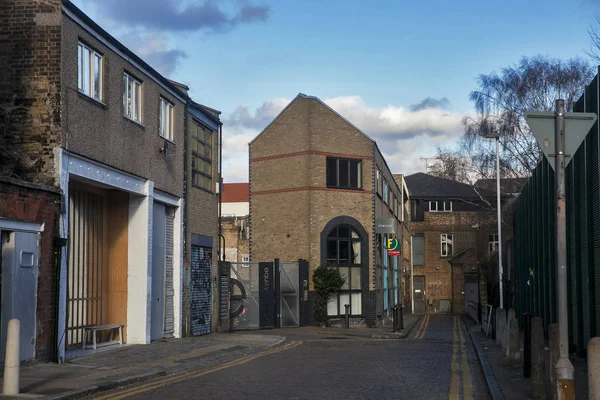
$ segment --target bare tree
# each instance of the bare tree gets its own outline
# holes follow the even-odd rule
[[[429,168],[428,174],[435,176],[469,184],[473,184],[476,171],[473,168],[471,160],[467,157],[464,156],[460,150],[453,150],[437,146],[436,160]]]
[[[582,92],[584,87],[594,76],[593,70],[587,62],[580,58],[563,60],[542,56],[537,56],[532,58],[524,57],[515,65],[502,69],[500,74],[480,75],[477,80],[479,88],[470,94],[470,100],[475,104],[476,116],[468,116],[463,119],[465,134],[461,140],[462,155],[470,157],[478,174],[485,178],[494,174],[496,157],[494,141],[485,137],[497,131],[500,135],[501,153],[500,165],[502,177],[521,177],[528,176],[538,163],[541,154],[535,139],[524,119],[524,112],[529,111],[554,111],[555,100],[561,98],[565,100],[567,110],[571,109],[573,102]]]
[[[596,63],[600,63],[600,31],[598,27],[592,25],[588,31],[590,38],[590,49],[587,53]],[[595,15],[596,22],[599,27],[600,25],[600,15]]]

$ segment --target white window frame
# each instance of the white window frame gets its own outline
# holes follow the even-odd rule
[[[383,177],[382,191],[383,193],[382,194],[383,200],[386,205],[389,203],[389,186],[385,177]]]
[[[451,233],[443,233],[445,234],[441,234],[441,256],[443,257],[447,257],[452,255],[453,253],[453,234]],[[450,250],[448,253],[448,245],[450,245]]]
[[[124,72],[123,78],[124,82],[123,93],[124,116],[129,119],[142,125],[142,93],[141,89],[142,83],[126,72]],[[131,105],[128,101],[128,93],[131,92]]]
[[[429,212],[438,212],[438,202],[436,201],[429,201]],[[435,209],[431,206],[434,205],[435,205]]]
[[[83,94],[96,100],[102,102],[103,94],[102,88],[103,84],[102,74],[103,70],[103,56],[92,48],[81,42],[78,42],[78,91]],[[98,80],[96,83],[96,72],[98,76]]]
[[[488,237],[488,253],[490,254],[494,254],[492,253],[496,252],[499,247],[499,245],[498,234],[490,234]]]
[[[174,143],[174,128],[173,113],[174,105],[162,97],[160,97],[160,108],[159,135],[164,138]]]
[[[241,262],[244,263],[248,263],[250,262],[249,255],[243,254],[245,255],[241,255]],[[246,265],[245,265],[246,267],[248,266]]]
[[[443,210],[446,212],[451,212],[452,210],[452,201],[443,201]],[[449,206],[447,209],[447,204],[449,204]]]

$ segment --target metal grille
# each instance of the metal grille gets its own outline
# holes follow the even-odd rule
[[[232,330],[238,330],[259,329],[260,325],[259,292],[259,264],[255,262],[250,263],[231,263],[230,286],[230,322]]]
[[[212,249],[207,247],[191,246],[191,297],[190,314],[191,324],[190,324],[192,335],[196,336],[210,333],[211,329],[212,310],[211,289]]]
[[[299,286],[299,262],[282,262],[279,264],[280,280],[280,311],[281,327],[300,327],[299,308],[299,301],[300,297]]]
[[[569,338],[571,350],[584,355],[589,338],[600,335],[600,227],[600,160],[598,122],[595,123],[566,170],[567,258],[569,317]],[[524,188],[518,200],[515,215],[515,262],[517,315],[521,318],[524,312],[529,312],[544,319],[546,325],[556,321],[555,226],[556,202],[554,192],[554,172],[547,160],[543,159]],[[599,112],[599,81],[597,75],[590,85],[586,86],[584,95],[573,105],[574,112]]]
[[[174,293],[173,270],[173,251],[174,213],[174,209],[169,206],[166,210],[166,234],[165,263],[165,311],[164,334],[165,337],[172,337],[174,333]]]
[[[69,234],[68,257],[67,292],[67,346],[81,344],[83,337],[83,327],[98,325],[102,323],[104,311],[102,295],[103,287],[103,269],[105,245],[103,237],[104,233],[104,199],[102,195],[86,191],[73,186],[69,191]]]

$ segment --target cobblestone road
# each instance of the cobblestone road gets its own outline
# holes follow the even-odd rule
[[[406,340],[382,340],[334,337],[292,336],[284,346],[267,352],[248,356],[209,370],[202,370],[166,378],[100,395],[98,399],[312,399],[488,399],[485,384],[467,332],[460,318],[448,315],[434,315],[422,317]]]

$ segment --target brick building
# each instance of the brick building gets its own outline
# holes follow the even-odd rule
[[[412,236],[413,296],[413,312],[418,313],[455,313],[470,312],[476,315],[479,303],[488,303],[488,293],[498,282],[495,256],[498,244],[496,208],[496,193],[458,182],[433,176],[423,173],[406,176],[406,182],[411,195],[410,216],[410,232]],[[509,240],[512,230],[509,213],[506,213],[503,223],[503,241]],[[509,198],[502,196],[502,204],[506,204]]]
[[[248,225],[249,215],[249,183],[223,183],[221,218],[221,228],[225,241],[225,260],[232,262],[250,262],[249,249],[249,229]]]
[[[386,316],[391,306],[401,298],[399,278],[401,263],[388,256],[384,247],[387,239],[396,238],[404,219],[408,191],[394,179],[375,141],[316,97],[299,94],[250,144],[250,257],[252,261],[268,261],[278,258],[284,261],[307,259],[311,270],[322,264],[337,267],[346,278],[346,284],[340,293],[330,299],[328,313],[333,320],[344,314],[344,304],[349,304],[354,323],[374,325]],[[312,290],[312,282],[309,278],[309,289]]]
[[[167,79],[104,30],[68,0],[9,1],[0,2],[0,65],[6,76],[0,82],[0,120],[3,131],[0,137],[0,176],[19,178],[18,191],[22,197],[58,196],[54,211],[46,201],[47,211],[41,216],[32,217],[33,208],[25,208],[20,218],[43,225],[42,242],[38,272],[38,305],[43,296],[49,296],[38,310],[37,340],[41,349],[31,358],[46,359],[55,352],[58,361],[65,361],[67,350],[80,348],[86,329],[103,324],[122,324],[124,342],[141,344],[166,337],[180,337],[193,331],[193,323],[210,327],[212,310],[184,316],[184,310],[199,307],[191,304],[193,299],[202,299],[205,308],[211,308],[211,278],[216,270],[214,254],[218,245],[218,202],[220,123],[217,111],[193,102],[183,86]],[[195,276],[192,256],[196,245],[205,249],[198,259],[207,273]],[[48,305],[53,305],[56,318],[54,329],[47,329]],[[57,277],[57,288],[51,295],[44,282]],[[48,248],[46,236],[54,234],[58,238],[54,249]],[[0,209],[11,209],[10,198],[1,198]],[[55,264],[45,263],[55,253],[60,256]],[[184,225],[184,211],[193,216]],[[54,215],[55,225],[43,220]],[[104,339],[108,332],[100,332],[99,338]],[[203,284],[194,285],[194,279],[199,279]]]

